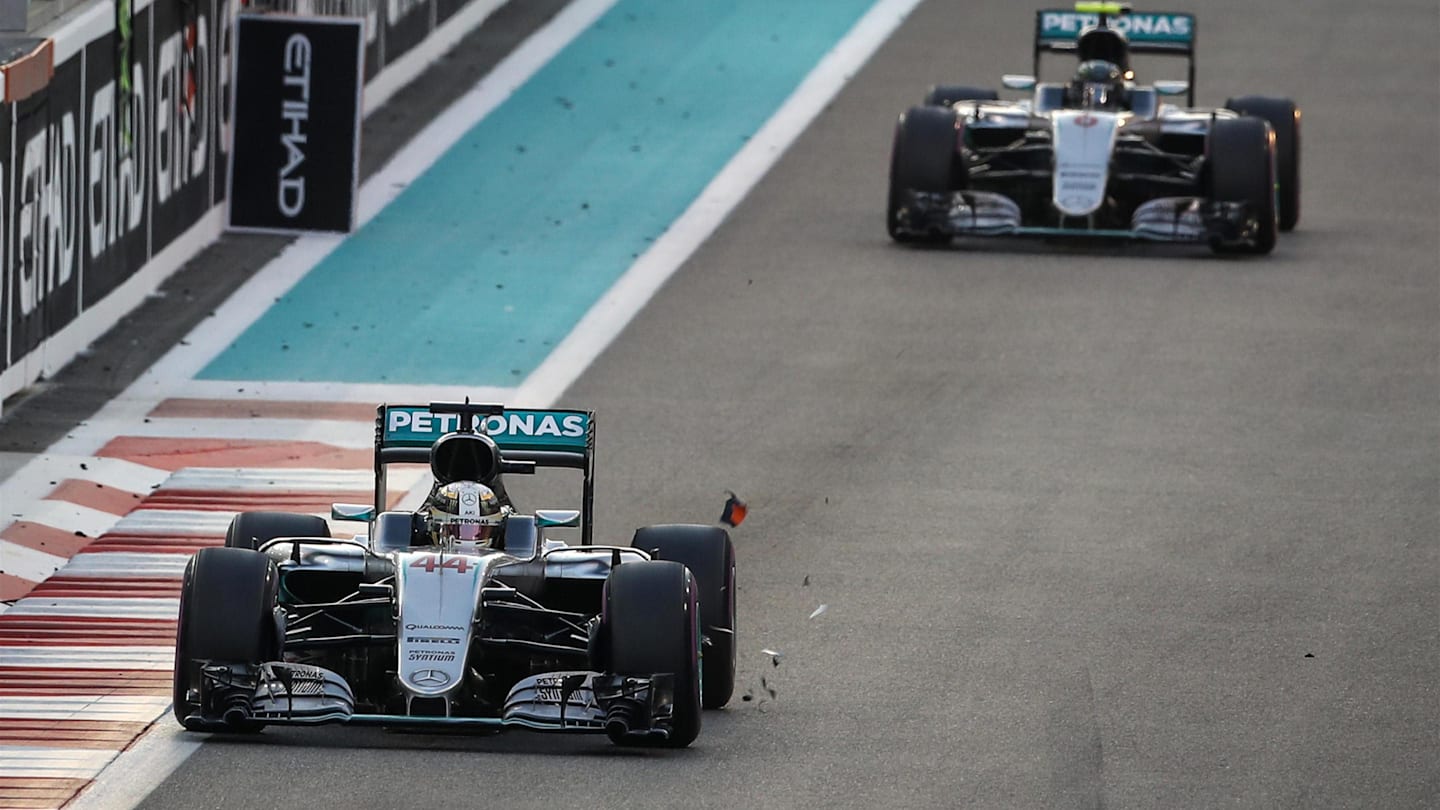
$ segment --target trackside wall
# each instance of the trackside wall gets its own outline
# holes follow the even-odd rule
[[[0,397],[7,397],[64,365],[155,289],[182,264],[221,233],[224,217],[232,43],[238,0],[133,0],[128,20],[116,17],[121,0],[94,4],[57,25],[52,34],[54,73],[42,90],[0,104],[0,341]],[[367,21],[365,113],[369,113],[504,0],[371,0]]]

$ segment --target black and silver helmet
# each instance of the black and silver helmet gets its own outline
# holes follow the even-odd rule
[[[427,526],[432,539],[436,544],[447,545],[459,542],[476,543],[482,546],[491,546],[507,514],[493,490],[482,484],[472,481],[456,481],[438,487],[427,502]]]

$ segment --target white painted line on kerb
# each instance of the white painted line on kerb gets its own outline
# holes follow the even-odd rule
[[[68,532],[83,532],[86,537],[97,537],[111,527],[118,518],[116,514],[83,506],[66,501],[42,499],[33,502],[25,508],[12,513],[18,516],[17,520],[26,521],[63,529]]]
[[[110,749],[76,749],[18,746],[0,746],[0,777],[21,778],[50,778],[91,779],[116,758],[118,752]]]
[[[0,646],[0,660],[4,660],[7,667],[46,669],[90,669],[109,672],[125,670],[171,671],[175,652],[173,646],[125,646],[103,645],[67,646],[30,645],[26,646]]]
[[[155,417],[144,423],[127,428],[125,435],[129,437],[214,439],[243,441],[248,440],[306,442],[316,442],[346,449],[361,449],[374,447],[373,430],[366,430],[366,425],[349,420],[296,419],[276,418],[165,418]]]
[[[613,341],[664,284],[726,218],[855,73],[904,20],[921,0],[881,0],[826,54],[782,106],[717,175],[675,223],[653,244],[589,311],[520,387],[514,403],[529,407],[544,407],[555,401]]]
[[[110,696],[94,697],[0,696],[0,719],[40,720],[44,719],[143,722],[150,722],[171,705],[170,696]]]
[[[186,733],[165,715],[118,758],[118,766],[105,768],[83,792],[66,805],[66,810],[111,810],[136,807],[183,762],[202,745],[201,738]]]
[[[117,619],[145,619],[174,620],[178,614],[179,599],[159,597],[54,597],[42,595],[22,598],[8,609],[7,615],[90,617],[107,617]]]

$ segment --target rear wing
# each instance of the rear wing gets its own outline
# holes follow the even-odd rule
[[[1086,29],[1103,23],[1126,37],[1129,53],[1175,56],[1187,59],[1188,102],[1191,107],[1195,105],[1195,50],[1197,23],[1194,14],[1182,12],[1130,12],[1126,4],[1103,2],[1080,2],[1072,9],[1043,9],[1036,12],[1033,72],[1038,78],[1042,53],[1076,53],[1078,35]]]
[[[508,409],[497,404],[433,402],[427,405],[405,405],[383,404],[377,407],[374,468],[376,514],[386,508],[386,465],[394,463],[429,464],[431,446],[444,435],[457,431],[481,433],[493,440],[507,462],[519,462],[539,468],[547,467],[577,469],[583,472],[581,543],[590,546],[593,534],[593,501],[595,414],[589,411]]]

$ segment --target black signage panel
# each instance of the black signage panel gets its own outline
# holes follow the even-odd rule
[[[363,20],[351,18],[316,18],[240,15],[237,24],[232,153],[230,167],[230,225],[236,228],[278,231],[348,231],[352,228],[357,183],[364,39]]]
[[[85,72],[86,114],[84,119],[85,173],[82,189],[85,235],[82,262],[84,307],[92,306],[140,269],[150,257],[150,212],[154,197],[153,91],[149,17],[150,7],[133,16],[129,49],[120,49],[114,31],[90,42],[85,48]],[[117,80],[128,59],[129,82]],[[154,247],[156,253],[166,245],[156,240]]]
[[[151,240],[155,253],[178,237],[204,214],[210,205],[211,107],[215,104],[209,76],[213,62],[213,19],[211,6],[208,2],[152,3],[153,25],[153,120],[152,223]]]
[[[78,54],[57,67],[46,91],[14,104],[14,195],[10,203],[14,211],[14,263],[8,295],[11,352],[18,358],[74,320],[79,311],[80,260],[83,251],[82,214],[83,139],[81,109],[81,61]]]

